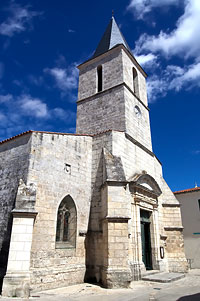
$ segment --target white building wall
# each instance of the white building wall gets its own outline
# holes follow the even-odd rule
[[[198,201],[200,198],[200,188],[196,191],[177,194],[175,194],[176,198],[177,198],[181,205],[181,211],[182,219],[184,230],[183,230],[185,249],[186,257],[191,268],[200,268],[200,210]]]

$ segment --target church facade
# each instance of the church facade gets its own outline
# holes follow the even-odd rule
[[[1,198],[0,270],[3,281],[2,295],[7,296],[29,296],[30,289],[34,291],[70,285],[87,281],[101,282],[105,287],[128,287],[131,281],[138,280],[149,270],[180,272],[187,272],[187,263],[184,252],[180,205],[163,178],[162,173],[162,166],[152,150],[151,136],[146,88],[146,74],[132,54],[113,17],[110,22],[92,58],[79,66],[79,85],[77,105],[77,121],[76,134],[29,131],[1,142],[0,146]]]

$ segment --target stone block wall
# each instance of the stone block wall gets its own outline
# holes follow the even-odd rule
[[[137,68],[133,61],[125,51],[122,46],[118,46],[108,53],[99,57],[80,66],[79,89],[79,93],[77,105],[77,133],[83,133],[92,134],[111,129],[121,131],[125,131],[149,149],[152,150],[150,129],[149,122],[149,112],[147,106],[147,102],[145,78],[144,74],[138,70],[138,84],[140,96],[139,99],[133,91],[133,67]],[[97,67],[102,64],[103,80],[103,87],[102,91],[97,93]],[[141,118],[138,118],[135,113],[135,105],[139,106],[141,113]]]
[[[111,51],[94,59],[79,66],[80,73],[79,74],[79,83],[78,100],[80,100],[91,96],[97,93],[97,67],[102,64],[102,71],[103,79],[102,86],[103,90],[109,89],[123,82],[122,57],[121,48],[116,48]]]
[[[168,266],[169,272],[181,272],[185,273],[188,269],[188,265],[186,259],[184,249],[184,241],[182,231],[182,229],[175,228],[173,229],[166,229],[166,237],[167,235],[166,244],[166,254],[168,262]]]
[[[130,135],[140,143],[151,151],[152,151],[151,135],[150,128],[149,111],[147,107],[142,105],[140,101],[131,93],[131,91],[126,88],[125,89],[124,93],[125,101],[125,105],[126,127],[126,132]],[[135,114],[135,108],[136,106],[140,108],[141,113],[140,117]]]
[[[77,103],[77,121],[76,132],[79,133],[95,134],[109,129],[114,129],[124,131],[125,129],[125,112],[124,93],[124,89],[121,85],[110,90],[100,92],[96,94],[89,99],[81,101]]]
[[[167,258],[169,270],[175,271],[175,266],[177,267],[176,272],[187,271],[187,263],[185,257],[183,243],[182,223],[180,211],[179,204],[172,192],[164,180],[162,176],[162,166],[153,153],[149,153],[128,139],[124,133],[113,131],[112,153],[117,156],[121,156],[123,164],[125,174],[127,179],[131,179],[135,175],[140,174],[144,172],[152,176],[156,181],[161,189],[162,193],[158,198],[158,221],[159,225],[160,241],[160,245],[165,246],[165,254]],[[170,246],[171,238],[177,236],[177,243],[176,248],[167,248]],[[162,241],[162,237],[168,238],[164,241]],[[167,204],[162,208],[162,203]],[[178,262],[178,256],[181,259]],[[164,260],[166,261],[166,257]]]
[[[135,174],[140,174],[144,171],[153,177],[158,183],[160,185],[162,174],[162,167],[161,165],[153,153],[140,147],[135,143],[126,137],[125,133],[121,133],[113,130],[113,138],[112,151],[113,155],[120,156],[122,160],[123,165],[125,174],[127,179],[131,179]]]
[[[103,191],[103,196],[102,193],[101,187],[103,183],[103,147],[107,147],[108,151],[112,149],[112,132],[108,132],[93,137],[92,156],[92,186],[90,211],[89,222],[89,230],[87,236],[87,248],[86,257],[87,271],[86,280],[92,280],[97,281],[102,280],[101,274],[103,263],[103,256],[104,248],[106,243],[105,239],[105,231],[103,235],[102,211],[103,213],[105,208],[102,208],[102,199],[106,199],[107,195],[106,191]]]
[[[183,228],[182,225],[180,209],[180,207],[178,203],[177,206],[164,206],[163,215],[163,223],[165,226],[166,227],[172,227]]]
[[[123,72],[123,80],[132,91],[133,89],[133,68],[135,68],[137,72],[138,78],[138,85],[139,89],[138,94],[139,98],[146,106],[148,105],[147,100],[147,98],[146,81],[144,72],[141,72],[141,67],[139,71],[139,67],[133,60],[125,51],[122,51]]]
[[[8,264],[7,271],[11,270],[12,272],[14,271],[19,272],[28,271],[30,267],[30,253],[32,242],[32,241],[33,219],[29,218],[16,218],[13,220],[12,231],[11,243],[10,247],[11,251],[9,253],[9,260]]]
[[[5,274],[7,265],[8,254],[9,248],[11,231],[12,223],[12,218],[11,211],[15,205],[15,200],[20,179],[27,180],[28,169],[29,165],[29,157],[31,145],[31,134],[27,134],[12,140],[8,141],[0,144],[0,179],[1,177],[0,186],[0,274],[1,282],[0,287],[2,284],[2,278]]]
[[[106,132],[108,133],[100,134],[98,135],[93,137],[92,158],[93,158],[92,163],[92,196],[91,203],[90,216],[90,220],[89,229],[95,231],[102,231],[102,226],[100,222],[99,224],[100,219],[102,219],[102,204],[101,187],[103,183],[103,147],[106,147],[110,152],[112,149],[112,132]]]
[[[88,229],[88,224],[91,195],[91,172],[92,150],[92,138],[87,136],[65,135],[42,133],[33,133],[30,161],[30,167],[28,177],[28,181],[36,184],[37,188],[35,209],[38,213],[34,224],[32,248],[31,253],[31,269],[32,273],[31,286],[32,289],[45,289],[83,282],[85,271],[85,236]],[[67,194],[71,196],[75,204],[77,211],[77,229],[76,248],[71,248],[57,249],[55,244],[57,215],[57,211],[60,203]]]

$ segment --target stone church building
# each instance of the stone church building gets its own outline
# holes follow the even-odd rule
[[[70,285],[88,281],[101,282],[106,288],[127,287],[131,281],[141,279],[147,270],[182,272],[187,271],[187,264],[184,253],[180,205],[163,178],[161,164],[152,150],[151,136],[146,88],[146,74],[132,54],[113,17],[108,26],[92,58],[78,66],[79,72],[79,84],[77,106],[77,117],[76,134],[33,131],[28,131],[0,143],[0,274],[3,280],[2,291],[3,296],[28,296],[30,290],[34,291]]]

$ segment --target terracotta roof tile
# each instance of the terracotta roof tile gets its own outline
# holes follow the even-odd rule
[[[200,191],[200,187],[196,187],[194,188],[188,189],[177,191],[174,192],[174,194],[188,193],[189,192]]]

